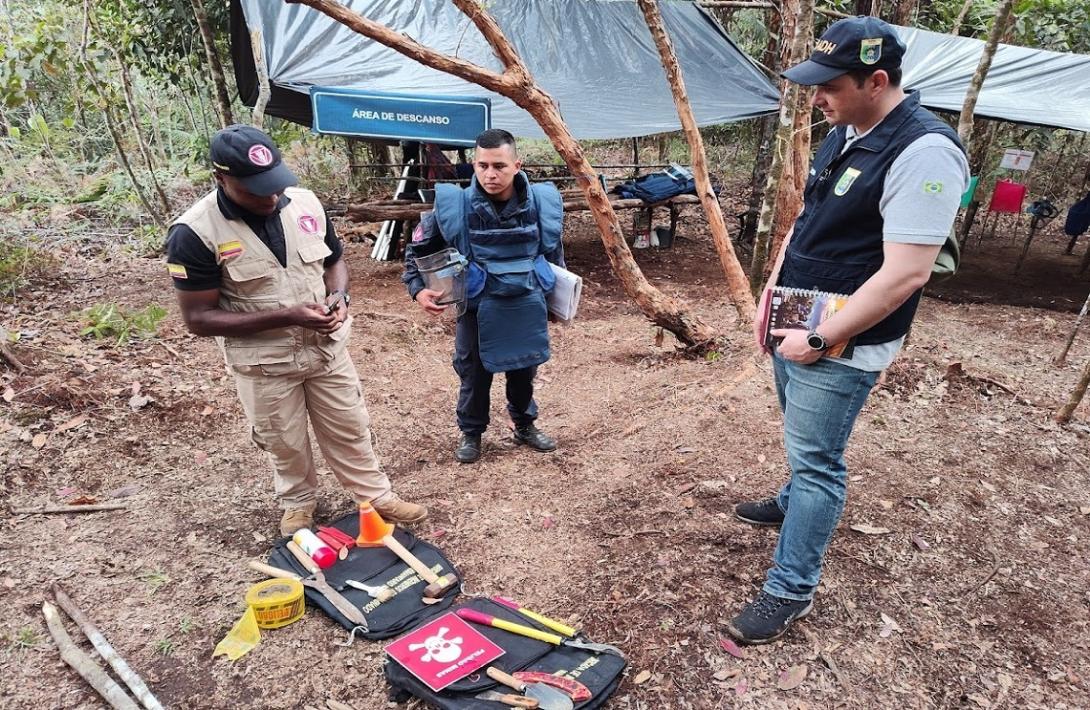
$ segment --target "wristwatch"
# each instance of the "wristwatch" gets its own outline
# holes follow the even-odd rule
[[[327,294],[327,298],[333,296],[337,295],[338,296],[343,295],[343,299],[346,306],[350,305],[351,298],[347,291],[336,290]]]
[[[807,335],[806,340],[809,347],[813,350],[823,352],[829,349],[829,345],[824,336],[823,336],[815,330],[810,330]]]

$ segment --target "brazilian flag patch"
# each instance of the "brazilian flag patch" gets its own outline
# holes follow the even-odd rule
[[[187,279],[188,277],[186,269],[183,265],[179,264],[168,263],[167,266],[169,275],[176,279]]]

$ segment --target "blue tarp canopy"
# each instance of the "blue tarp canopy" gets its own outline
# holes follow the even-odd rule
[[[1090,132],[1090,56],[999,44],[980,93],[973,115],[1018,123],[1046,126]],[[914,28],[896,27],[897,32],[908,48],[903,61],[905,86],[920,91],[922,104],[930,108],[960,113],[970,81],[977,67],[985,44],[983,40],[949,35]]]
[[[554,98],[567,125],[577,139],[612,139],[675,131],[681,128],[660,58],[635,0],[498,0],[487,7],[528,66],[536,81]],[[306,6],[274,0],[232,0],[232,51],[241,97],[252,106],[258,92],[248,31],[260,30],[273,93],[266,113],[311,125],[310,86],[341,87],[391,92],[492,98],[492,124],[524,138],[545,136],[531,116],[505,98],[459,78],[425,66],[353,31]],[[720,124],[776,112],[780,96],[774,84],[732,41],[715,19],[693,2],[668,0],[658,3],[681,66],[693,111],[700,126]],[[409,36],[428,47],[499,72],[503,67],[474,25],[449,0],[349,0],[343,3],[366,17]]]

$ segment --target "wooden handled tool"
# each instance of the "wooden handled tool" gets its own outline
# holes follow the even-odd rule
[[[502,693],[490,690],[476,694],[473,698],[502,703],[510,707],[527,708],[531,710],[535,709],[539,707],[539,702],[535,699],[524,696],[507,693]]]
[[[422,601],[427,604],[434,604],[440,602],[446,593],[457,586],[459,582],[458,577],[452,573],[438,575],[407,549],[390,534],[382,537],[382,543],[410,567],[423,579],[428,582],[428,586],[424,589]]]
[[[315,589],[320,593],[343,615],[351,622],[357,626],[361,626],[366,630],[368,626],[366,619],[361,611],[326,582],[323,572],[313,560],[300,548],[293,542],[288,541],[286,547],[307,570],[311,573],[310,577],[300,580],[304,585]]]
[[[486,671],[488,677],[521,693],[537,701],[541,710],[573,710],[574,704],[569,696],[555,689],[543,684],[527,684],[491,665]]]

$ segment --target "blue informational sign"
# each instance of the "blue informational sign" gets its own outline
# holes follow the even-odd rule
[[[408,140],[442,144],[473,146],[478,133],[491,127],[491,106],[489,98],[479,98],[400,94],[340,88],[312,87],[310,91],[313,115],[313,130],[319,133],[387,139]]]

